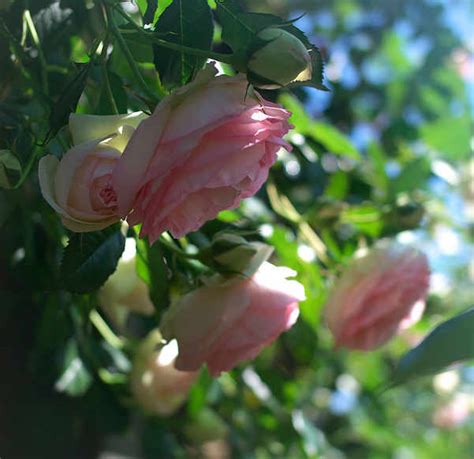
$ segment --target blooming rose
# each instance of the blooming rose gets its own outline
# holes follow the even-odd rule
[[[116,270],[107,280],[98,292],[98,301],[100,305],[117,327],[121,328],[124,326],[130,312],[134,312],[140,314],[149,316],[154,314],[155,309],[150,299],[148,287],[144,281],[138,275],[136,269],[136,243],[134,238],[126,238],[125,249],[118,263]]]
[[[92,115],[70,115],[69,125],[74,145],[59,161],[54,155],[47,155],[39,161],[39,178],[41,191],[45,199],[60,216],[64,225],[72,231],[81,232],[100,230],[119,220],[120,217],[117,212],[117,197],[111,181],[112,172],[124,148],[137,125],[146,116],[140,112],[127,115],[96,116]]]
[[[142,223],[141,236],[148,235],[150,242],[154,242],[163,231],[170,231],[174,237],[181,237],[189,232],[196,230],[207,221],[215,217],[219,211],[237,207],[242,199],[254,195],[267,178],[269,169],[276,159],[276,153],[280,147],[291,148],[282,138],[290,128],[287,120],[290,114],[280,106],[266,101],[250,91],[244,77],[215,76],[217,70],[209,65],[189,84],[179,89],[160,103],[152,115],[140,124],[130,141],[113,174],[113,184],[117,193],[118,211],[124,218],[130,213],[128,220],[131,225]]]
[[[164,416],[169,416],[177,410],[185,400],[190,387],[197,377],[198,372],[185,372],[177,370],[173,365],[178,352],[176,341],[172,341],[160,349],[156,349],[162,339],[159,332],[155,331],[150,333],[140,346],[134,361],[131,377],[131,389],[136,399],[147,412]]]
[[[353,349],[370,350],[381,346],[400,330],[421,317],[423,303],[418,301],[424,299],[429,285],[429,269],[426,256],[417,250],[394,243],[382,241],[364,256],[354,259],[335,284],[325,307],[326,321],[336,340],[337,345]]]
[[[299,282],[286,279],[297,273],[285,267],[277,267],[265,262],[251,278],[244,279],[236,277],[227,280],[219,276],[212,277],[206,285],[189,293],[171,307],[164,316],[161,327],[164,337],[168,339],[176,338],[179,346],[179,355],[176,361],[176,369],[187,371],[197,370],[203,363],[207,363],[210,373],[215,376],[221,372],[230,370],[240,361],[254,358],[264,346],[269,344],[295,323],[299,314],[298,301],[304,299],[304,288]]]

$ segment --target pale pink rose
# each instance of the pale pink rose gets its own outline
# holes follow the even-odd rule
[[[449,402],[437,408],[432,417],[432,421],[434,425],[441,429],[452,429],[461,425],[469,418],[470,414],[473,410],[472,408],[474,399],[473,396],[466,394],[459,393]]]
[[[242,199],[254,195],[267,179],[269,169],[276,159],[276,153],[282,147],[291,148],[282,138],[290,128],[287,120],[290,114],[280,106],[266,101],[250,90],[244,76],[229,77],[224,75],[215,77],[216,71],[213,66],[208,66],[189,84],[179,89],[161,102],[150,117],[141,123],[128,145],[113,174],[113,183],[117,191],[119,212],[132,225],[142,223],[141,236],[147,235],[152,243],[165,231],[170,231],[174,237],[180,237],[199,228],[207,221],[214,218],[220,210],[236,208]]]
[[[177,341],[172,341],[168,344],[160,347],[161,337],[160,332],[154,331],[142,342],[135,358],[130,381],[132,393],[144,410],[152,414],[168,416],[176,412],[186,399],[190,388],[198,376],[198,372],[185,372],[177,370],[174,366],[174,362],[178,353]]]
[[[227,280],[219,276],[212,277],[206,285],[187,294],[171,307],[164,316],[161,327],[164,337],[177,339],[179,347],[179,355],[176,361],[176,369],[190,371],[196,370],[206,362],[210,373],[214,376],[231,369],[240,361],[254,358],[263,347],[271,343],[283,332],[289,329],[296,321],[299,315],[298,302],[304,299],[304,288],[298,281],[286,279],[297,273],[285,267],[277,267],[265,262],[251,278],[245,279],[238,277]]]
[[[371,350],[380,346],[386,342],[402,328],[412,324],[421,317],[424,303],[419,301],[424,300],[429,284],[429,268],[426,256],[417,250],[394,243],[383,241],[367,252],[364,256],[354,259],[334,285],[325,308],[325,315],[328,326],[335,338],[337,345],[352,349]]]
[[[141,120],[146,116],[142,112],[125,115],[100,116],[72,114],[69,121],[69,127],[75,146],[65,153],[61,160],[52,155],[44,156],[39,163],[39,180],[42,194],[51,207],[60,215],[64,226],[75,232],[84,232],[100,230],[120,220],[120,216],[117,211],[117,196],[112,184],[112,172],[128,140]]]

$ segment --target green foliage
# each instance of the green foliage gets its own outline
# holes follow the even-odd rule
[[[21,173],[21,165],[18,159],[13,155],[11,151],[7,150],[0,150],[0,187],[5,188],[11,188],[15,185],[18,180]]]
[[[473,437],[468,422],[443,428],[434,421],[437,410],[470,390],[473,316],[471,304],[468,264],[472,254],[472,234],[468,211],[472,194],[469,171],[472,109],[467,106],[461,66],[467,46],[445,22],[448,8],[430,0],[375,3],[371,0],[315,1],[263,0],[137,0],[138,12],[118,1],[39,0],[1,5],[0,18],[0,276],[0,354],[5,389],[0,392],[1,457],[61,459],[72,456],[82,458],[124,454],[143,459],[208,457],[269,458],[433,459],[468,456]],[[278,91],[260,91],[263,98],[282,103],[292,114],[293,130],[287,135],[294,151],[280,155],[263,190],[237,208],[221,212],[215,221],[177,241],[165,235],[152,245],[138,238],[135,268],[156,309],[150,317],[127,311],[125,321],[115,321],[102,304],[100,289],[114,271],[124,248],[124,236],[116,226],[104,231],[71,235],[66,248],[68,234],[41,196],[36,175],[37,160],[46,153],[61,158],[70,146],[70,135],[66,127],[70,113],[111,114],[153,109],[158,101],[193,78],[208,58],[224,60],[218,70],[230,74],[245,70],[247,59],[265,42],[255,37],[267,26],[282,28],[302,41],[313,57],[313,80]],[[202,368],[182,408],[168,417],[144,415],[130,392],[130,376],[138,347],[171,303],[230,265],[249,276],[267,256],[273,264],[293,268],[306,293],[296,325],[253,359],[214,379]],[[422,320],[378,350],[367,353],[336,349],[322,315],[329,288],[357,250],[373,245],[381,237],[400,238],[427,252],[433,265],[433,285]],[[449,370],[456,381],[450,393],[429,376],[459,362]],[[124,281],[117,289],[113,307],[135,298]],[[326,80],[331,92],[315,92],[310,86],[323,89],[323,58],[327,65]],[[450,14],[457,14],[458,5],[448,5]],[[432,330],[448,315],[456,316]],[[129,228],[128,237],[139,229]]]
[[[86,368],[80,356],[76,341],[72,339],[66,345],[64,358],[63,371],[60,377],[55,384],[55,389],[60,392],[64,392],[71,396],[82,396],[89,388],[92,382],[92,377]]]
[[[124,249],[125,243],[125,238],[120,229],[116,227],[111,227],[100,232],[84,233],[74,233],[70,238],[67,247],[65,248],[61,265],[61,277],[64,287],[73,292],[80,293],[84,293],[93,291],[100,287],[115,270],[119,259]]]
[[[206,0],[175,0],[163,13],[156,24],[156,28],[159,32],[159,36],[170,42],[203,50],[210,50],[213,36],[213,28],[212,13]],[[160,75],[161,80],[166,87],[170,88],[187,83],[194,77],[205,61],[205,58],[187,54],[182,51],[170,50],[158,45],[154,45],[154,64]]]
[[[474,328],[474,308],[450,319],[436,327],[420,344],[403,356],[398,365],[393,376],[394,383],[399,384],[414,378],[442,371],[448,365],[461,362],[468,359],[474,359],[474,341],[472,332]]]
[[[163,252],[159,242],[150,246],[146,240],[137,240],[137,259],[136,266],[137,272],[140,277],[150,288],[150,297],[158,313],[162,313],[169,304],[169,288],[170,272],[165,260]]]

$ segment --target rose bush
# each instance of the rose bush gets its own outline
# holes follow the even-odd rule
[[[230,370],[240,361],[254,358],[262,348],[276,339],[280,334],[293,326],[299,315],[298,302],[305,299],[303,286],[298,282],[287,278],[296,275],[294,271],[285,267],[277,267],[265,261],[251,278],[245,279],[238,277],[228,279],[218,276],[211,278],[206,285],[185,295],[167,311],[162,321],[161,330],[166,339],[176,338],[179,346],[179,355],[176,361],[176,368],[185,371],[195,371],[205,362],[211,374],[217,376],[220,372]]]
[[[140,112],[126,115],[114,115],[104,116],[71,114],[69,122],[69,127],[74,145],[60,160],[51,154],[40,159],[39,168],[39,179],[42,194],[51,207],[59,214],[64,225],[69,229],[76,232],[96,231],[107,227],[120,219],[117,209],[117,196],[112,184],[112,172],[128,140],[139,123],[146,115]]]
[[[207,221],[215,217],[219,211],[237,207],[241,200],[256,193],[267,178],[269,169],[276,159],[276,153],[282,147],[291,148],[282,138],[290,128],[287,120],[290,114],[280,106],[267,101],[249,90],[245,77],[215,76],[217,70],[212,66],[207,66],[193,82],[179,89],[163,100],[148,119],[142,122],[128,144],[113,173],[113,185],[117,193],[118,213],[133,225],[141,223],[141,236],[147,235],[152,243],[165,231],[170,231],[177,238],[197,229]]]
[[[336,282],[326,304],[325,315],[328,326],[333,334],[337,345],[352,349],[371,350],[381,346],[402,328],[412,324],[421,317],[423,303],[418,300],[424,300],[429,284],[429,268],[426,256],[417,250],[392,242],[382,241],[363,256],[354,259]]]

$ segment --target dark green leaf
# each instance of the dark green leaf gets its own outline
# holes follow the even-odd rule
[[[72,292],[81,293],[91,292],[99,288],[115,270],[119,259],[124,249],[125,243],[125,237],[117,226],[115,226],[99,232],[83,233],[74,233],[70,238],[69,243],[64,252],[61,268],[61,275],[64,287]]]
[[[211,47],[213,35],[213,26],[212,13],[206,0],[175,0],[161,15],[156,25],[160,37],[170,42],[177,43],[184,46],[207,50]],[[154,45],[154,60],[155,66],[159,73],[162,83],[169,89],[189,82],[202,67],[206,58],[189,55],[179,51],[175,51]]]
[[[419,376],[431,374],[441,371],[448,365],[465,360],[474,358],[474,308],[473,308],[443,323],[437,327],[416,347],[403,356],[398,365],[393,376],[393,380],[396,385]]]
[[[13,187],[18,180],[21,174],[21,165],[18,159],[13,154],[10,150],[0,150],[0,187],[8,189]]]
[[[162,251],[158,241],[150,247],[147,241],[140,239],[137,242],[137,260],[136,264],[138,276],[149,286],[150,293],[150,297],[156,309],[161,313],[169,305],[169,271]]]
[[[45,141],[46,143],[52,136],[53,138],[63,126],[67,124],[70,113],[75,112],[79,99],[85,87],[91,66],[90,62],[86,64],[77,64],[77,70],[72,79],[65,84],[63,91],[52,108],[49,120],[50,128]]]
[[[80,357],[76,340],[71,339],[67,344],[65,352],[64,361],[63,372],[61,376],[55,384],[55,389],[60,392],[64,392],[71,396],[81,396],[88,390],[93,380]]]
[[[405,165],[399,175],[389,183],[389,193],[393,198],[399,193],[412,191],[419,188],[428,178],[431,170],[429,161],[425,157],[421,157],[412,160]]]

